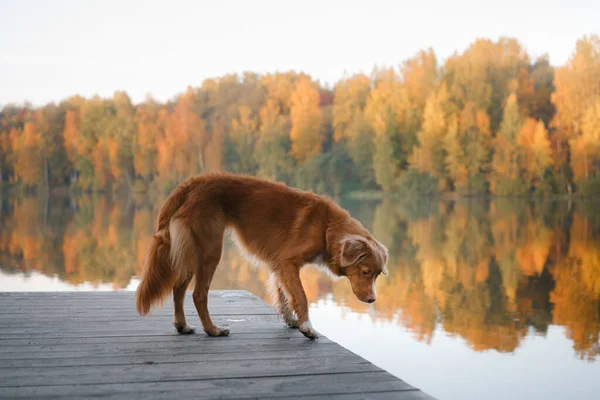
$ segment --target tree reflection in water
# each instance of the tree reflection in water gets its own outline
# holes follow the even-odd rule
[[[372,318],[395,322],[409,329],[419,341],[430,342],[436,328],[465,339],[474,351],[493,349],[500,352],[513,352],[526,335],[546,335],[549,325],[563,326],[577,356],[582,359],[595,360],[599,353],[600,309],[600,214],[589,202],[531,202],[523,200],[402,201],[386,200],[378,202],[342,201],[344,205],[390,249],[389,275],[377,281],[378,298]],[[0,268],[4,274],[26,274],[35,271],[73,285],[110,283],[114,289],[125,288],[139,273],[158,210],[144,199],[134,198],[120,199],[98,196],[70,198],[13,197],[2,200],[0,211]],[[249,265],[228,245],[213,281],[212,289],[246,289],[267,300],[264,284],[268,274]],[[333,281],[315,268],[307,268],[301,273],[310,303],[329,298],[337,305],[358,312],[367,312],[371,308],[355,299],[346,280]],[[153,199],[152,204],[160,205],[163,199]]]

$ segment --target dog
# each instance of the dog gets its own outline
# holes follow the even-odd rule
[[[318,264],[337,277],[347,277],[354,293],[361,302],[372,303],[376,300],[375,283],[380,274],[387,275],[388,250],[369,233],[360,222],[326,196],[300,190],[281,183],[244,175],[225,173],[211,173],[190,178],[180,183],[170,195],[160,209],[157,230],[151,240],[136,295],[136,308],[140,315],[148,314],[152,306],[172,293],[174,304],[174,326],[180,334],[195,333],[195,328],[187,324],[183,307],[185,292],[194,279],[193,300],[205,333],[210,336],[227,336],[230,330],[214,325],[208,310],[208,291],[215,271],[220,261],[225,234],[229,232],[241,253],[257,260],[270,269],[270,286],[275,298],[275,308],[289,327],[298,329],[303,335],[312,340],[319,338],[309,319],[308,304],[299,273],[305,264]]]

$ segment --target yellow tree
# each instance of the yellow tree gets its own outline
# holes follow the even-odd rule
[[[66,152],[69,162],[75,167],[77,163],[79,155],[78,148],[78,140],[79,128],[78,130],[79,121],[78,110],[74,109],[67,109],[65,117],[65,121],[63,133],[63,139]],[[76,169],[74,168],[69,172],[70,184],[74,184],[77,178]]]
[[[411,158],[411,167],[416,169],[421,172],[440,179],[444,176],[444,140],[447,130],[446,117],[444,109],[444,105],[448,100],[448,93],[445,85],[443,85],[438,92],[432,93],[427,99],[424,110],[422,128],[417,136],[419,144],[413,150]]]
[[[158,124],[164,129],[159,129],[157,133],[156,144],[157,154],[155,164],[156,172],[158,176],[158,180],[163,187],[168,187],[168,186],[176,183],[179,179],[175,170],[176,142],[176,138],[167,127],[170,122],[170,117],[167,109],[163,107],[159,110],[158,119]]]
[[[135,171],[134,162],[134,150],[136,146],[137,138],[137,129],[135,124],[134,115],[135,111],[132,103],[128,95],[124,92],[116,92],[113,96],[111,104],[114,109],[114,113],[110,116],[107,128],[105,133],[108,137],[106,141],[110,166],[111,175],[117,185],[126,184],[127,188],[132,188]]]
[[[494,44],[488,40],[477,40],[461,55],[456,55],[448,59],[444,67],[446,79],[450,82],[449,87],[452,96],[461,110],[470,102],[477,109],[487,110],[490,107],[493,88],[490,82],[489,74],[491,69],[492,58],[494,53]]]
[[[396,73],[390,69],[381,72],[377,78],[375,87],[370,93],[364,111],[365,119],[370,126],[374,133],[374,142],[375,150],[373,158],[373,165],[376,181],[384,191],[392,191],[407,163],[407,156],[412,149],[412,145],[409,135],[408,128],[413,121],[413,111],[405,88],[403,88]]]
[[[111,179],[106,145],[109,134],[113,116],[115,112],[113,104],[110,101],[104,100],[97,96],[85,101],[84,101],[80,108],[80,119],[76,141],[78,154],[76,166],[78,173],[78,183],[85,189],[104,189],[104,187]]]
[[[158,133],[160,125],[158,119],[159,107],[152,99],[148,99],[146,102],[137,107],[135,114],[135,122],[137,126],[137,133],[136,150],[134,153],[134,166],[136,175],[142,178],[143,181],[147,183],[151,181],[154,174],[157,151],[156,144],[158,137]]]
[[[43,142],[42,154],[42,183],[45,188],[49,188],[51,185],[62,184],[64,178],[64,174],[67,170],[68,163],[66,159],[66,155],[62,140],[62,132],[64,124],[64,111],[53,104],[49,104],[33,112],[33,120],[36,124]]]
[[[445,77],[449,82],[449,89],[459,109],[463,109],[470,102],[476,109],[484,111],[490,117],[490,129],[496,132],[502,119],[503,106],[510,93],[521,88],[523,99],[519,98],[519,102],[527,103],[529,90],[526,86],[530,83],[526,74],[520,78],[519,73],[529,66],[529,57],[517,40],[503,37],[496,42],[485,39],[478,39],[462,54],[450,58],[444,67]],[[519,82],[523,83],[523,87],[519,87]]]
[[[259,114],[260,126],[258,141],[256,145],[256,158],[258,165],[258,170],[257,174],[262,177],[269,178],[276,180],[280,178],[287,158],[287,149],[289,146],[289,138],[287,134],[285,119],[281,112],[280,104],[276,99],[268,98],[266,102],[260,110]]]
[[[597,167],[600,157],[600,95],[596,102],[590,106],[582,118],[581,125],[581,133],[569,141],[571,153],[571,167],[573,171],[575,181],[584,181],[598,174]]]
[[[554,82],[556,89],[552,96],[552,102],[556,108],[556,113],[552,122],[551,126],[555,128],[557,137],[555,151],[556,165],[560,174],[564,177],[568,159],[568,150],[571,145],[571,151],[576,153],[583,145],[581,137],[584,116],[600,96],[600,37],[593,35],[582,39],[577,42],[575,51],[565,66],[556,70]]]
[[[439,72],[437,60],[434,51],[430,49],[420,51],[413,57],[407,60],[401,65],[400,71],[403,85],[406,89],[407,95],[412,107],[417,113],[417,118],[421,119],[421,114],[426,106],[426,102],[429,97],[435,90],[437,86],[439,77]]]
[[[292,72],[289,73],[284,73],[268,74],[262,77],[261,80],[262,85],[267,89],[268,94],[268,98],[273,100],[279,108],[282,115],[289,115],[292,104],[292,94],[295,89],[296,81],[302,76],[300,76]],[[301,75],[305,78],[308,77]]]
[[[334,93],[333,116],[334,140],[346,148],[358,172],[363,185],[368,186],[373,184],[375,180],[373,169],[373,133],[371,128],[365,120],[364,111],[371,88],[371,80],[362,73],[341,81],[336,85]]]
[[[301,77],[296,82],[294,91],[291,95],[291,128],[290,137],[292,142],[291,149],[292,155],[301,165],[310,157],[321,153],[323,139],[321,133],[322,116],[319,107],[320,100],[319,93],[312,82],[308,77]]]
[[[517,140],[522,123],[516,94],[514,93],[508,97],[499,131],[495,139],[493,163],[492,161],[493,175],[491,185],[492,192],[495,194],[505,195],[510,194],[520,194],[524,189],[522,185],[522,180],[520,168],[520,148],[518,147]]]
[[[525,182],[528,186],[536,188],[540,186],[543,181],[546,170],[551,167],[553,162],[551,144],[548,137],[548,133],[542,120],[537,121],[532,118],[527,118],[523,124],[519,132],[518,141],[522,158],[520,160]]]
[[[463,147],[460,140],[458,118],[457,116],[452,116],[449,118],[447,132],[443,144],[446,155],[445,164],[448,176],[451,180],[455,188],[465,188],[468,184],[468,173],[465,164],[465,157]]]
[[[370,92],[371,80],[365,75],[359,74],[340,81],[336,86],[334,92],[333,115],[334,141],[339,142],[345,139],[351,140],[358,133],[352,130],[354,118],[362,114]]]
[[[36,186],[42,183],[43,175],[43,156],[44,142],[36,123],[29,121],[24,126],[22,136],[17,143],[16,153],[17,155],[15,166],[15,173],[20,182],[28,186]]]
[[[19,150],[22,134],[22,129],[16,127],[12,127],[8,134],[8,141],[10,145],[10,151],[12,158],[11,162],[13,175],[9,181],[12,183],[17,178],[17,174],[15,170],[16,166],[16,158]]]
[[[167,122],[165,134],[172,142],[176,156],[174,162],[178,180],[186,178],[204,170],[204,151],[209,138],[205,129],[204,122],[200,116],[194,112],[195,94],[189,87],[186,92],[179,97],[172,113],[169,117]]]
[[[454,183],[455,190],[460,193],[465,194],[483,194],[487,189],[487,176],[489,172],[490,164],[491,138],[490,125],[490,119],[485,111],[481,110],[476,110],[472,103],[467,103],[459,115],[458,134],[458,140],[462,148],[462,152],[463,159],[461,163],[463,167],[455,166],[456,171],[463,168],[466,172],[466,181],[464,186],[456,181]]]
[[[554,161],[550,141],[548,137],[548,132],[543,121],[538,119],[535,129],[532,143],[535,167],[538,171],[538,177],[539,181],[543,181],[545,171],[553,165]]]

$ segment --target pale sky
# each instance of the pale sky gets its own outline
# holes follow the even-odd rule
[[[0,105],[28,100],[36,106],[77,94],[87,97],[97,94],[108,97],[116,90],[126,90],[136,103],[149,94],[161,101],[172,98],[189,86],[199,86],[204,79],[235,72],[252,71],[261,73],[291,70],[304,71],[322,82],[335,83],[344,73],[371,72],[374,66],[395,66],[421,49],[432,47],[441,62],[455,51],[462,52],[478,37],[496,39],[501,36],[517,37],[533,58],[547,52],[553,65],[563,64],[570,56],[578,39],[587,34],[600,34],[600,1],[570,0],[471,1],[461,0],[362,1],[306,0],[302,1],[226,0],[193,1],[73,0],[0,0]]]

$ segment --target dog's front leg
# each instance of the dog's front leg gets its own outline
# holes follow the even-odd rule
[[[290,328],[295,329],[299,327],[298,321],[291,307],[290,302],[286,296],[280,282],[276,275],[277,274],[272,274],[268,282],[270,291],[274,297],[274,306],[278,314],[282,316],[286,324]]]
[[[309,319],[308,307],[308,303],[305,292],[303,288],[298,269],[292,266],[288,266],[288,268],[283,268],[278,271],[277,276],[282,289],[285,293],[285,295],[297,317],[298,329],[309,339],[314,340],[318,338],[317,332],[313,329]]]
[[[277,294],[278,298],[276,307],[278,312],[283,316],[285,322],[288,327],[294,329],[299,328],[299,323],[289,303],[289,301],[286,297],[281,287],[277,287]]]

